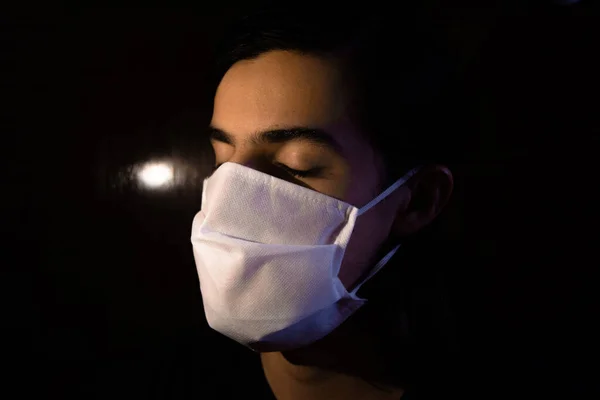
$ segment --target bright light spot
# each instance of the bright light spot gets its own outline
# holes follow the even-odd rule
[[[138,173],[138,177],[141,182],[145,185],[150,188],[158,188],[166,186],[172,183],[173,179],[173,169],[171,165],[167,163],[150,163],[143,166]]]

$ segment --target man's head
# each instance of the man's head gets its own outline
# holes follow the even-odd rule
[[[451,194],[453,185],[452,175],[448,168],[435,162],[440,150],[439,134],[432,135],[431,122],[423,118],[437,118],[424,113],[426,103],[415,84],[423,66],[423,42],[406,37],[408,31],[400,26],[382,30],[379,25],[387,22],[354,15],[331,17],[289,10],[259,14],[240,23],[224,53],[221,78],[215,95],[211,139],[217,163],[232,162],[244,165],[339,199],[359,207],[363,206],[410,169],[423,164],[422,170],[390,197],[359,218],[341,268],[340,279],[349,289],[371,267],[387,242],[415,234],[431,223],[441,211]]]

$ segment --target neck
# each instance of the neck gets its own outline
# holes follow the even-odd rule
[[[261,360],[266,378],[273,392],[278,400],[312,399],[316,400],[325,399],[330,400],[354,398],[369,400],[396,400],[402,398],[403,390],[399,388],[383,387],[377,387],[370,384],[360,378],[311,366],[295,365],[291,363],[279,352],[271,352],[269,353],[261,353]]]

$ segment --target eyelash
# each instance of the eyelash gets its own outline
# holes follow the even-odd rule
[[[298,178],[305,178],[317,176],[321,171],[323,169],[318,167],[317,168],[313,168],[309,170],[304,171],[292,169],[285,165],[280,163],[276,163],[276,165],[284,170],[291,175]]]
[[[309,170],[304,171],[292,169],[284,164],[276,163],[278,167],[284,170],[289,174],[295,177],[300,178],[304,178],[317,176],[321,172],[322,168],[321,167],[313,168]],[[213,167],[213,172],[217,170],[222,164],[218,164]]]

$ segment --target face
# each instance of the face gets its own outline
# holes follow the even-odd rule
[[[360,208],[379,194],[384,171],[381,159],[367,141],[365,132],[361,132],[349,117],[348,99],[344,92],[344,82],[334,63],[318,57],[283,51],[271,51],[255,59],[241,61],[232,66],[222,79],[215,95],[211,140],[217,165],[232,161],[336,198]],[[398,219],[402,219],[410,201],[411,193],[409,187],[403,187],[358,219],[340,271],[340,279],[349,289],[372,265],[376,255]]]

